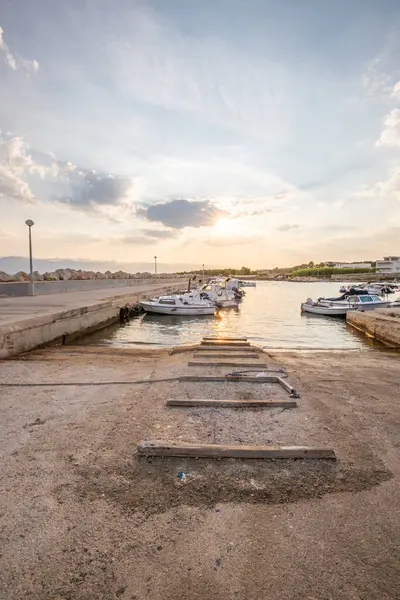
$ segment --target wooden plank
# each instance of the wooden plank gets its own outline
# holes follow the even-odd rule
[[[203,348],[200,348],[192,355],[198,358],[202,357],[207,358],[260,358],[260,354],[256,354],[254,351],[250,352],[241,349],[229,352],[220,352],[220,348],[216,349],[215,352],[209,352],[209,350],[203,350]]]
[[[198,399],[168,399],[166,403],[167,406],[187,407],[211,407],[234,408],[257,408],[261,407],[274,408],[296,408],[298,403],[294,400],[278,399]]]
[[[220,347],[226,345],[224,346],[231,347],[250,347],[250,343],[249,342],[241,341],[234,341],[230,342],[226,341],[212,341],[208,340],[206,341],[202,341],[201,344],[203,346],[207,345]]]
[[[194,354],[194,358],[226,358],[233,359],[237,358],[254,359],[259,359],[260,356],[258,354],[248,353],[216,353],[201,352],[199,351]]]
[[[281,446],[265,445],[261,446],[247,445],[215,444],[198,444],[179,442],[168,442],[156,440],[141,441],[137,448],[138,454],[148,456],[177,457],[199,457],[219,459],[221,458],[266,459],[325,459],[336,460],[336,456],[334,450],[330,448],[299,446]]]
[[[208,345],[204,344],[201,346],[199,346],[195,349],[203,351],[229,351],[236,352],[234,351],[247,352],[254,353],[255,349],[254,347],[248,346],[236,347],[238,346],[224,346],[216,344],[217,345]]]
[[[267,365],[258,363],[254,363],[250,362],[246,363],[229,360],[226,361],[212,361],[214,362],[208,361],[189,361],[188,366],[223,366],[246,367],[253,367],[258,369],[262,369],[267,370]]]
[[[288,392],[290,396],[295,398],[299,398],[299,395],[294,387],[291,386],[287,381],[282,378],[278,377],[278,383]]]
[[[267,376],[233,376],[229,375],[225,376],[200,376],[194,375],[192,376],[183,376],[179,377],[179,381],[208,382],[229,382],[252,383],[279,383],[279,377],[275,375]]]
[[[221,337],[217,336],[219,337],[203,337],[203,340],[216,341],[246,341],[249,339],[245,337]]]

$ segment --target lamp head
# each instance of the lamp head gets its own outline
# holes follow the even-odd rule
[[[34,224],[33,220],[29,219],[25,221],[25,223],[28,227],[32,227]]]

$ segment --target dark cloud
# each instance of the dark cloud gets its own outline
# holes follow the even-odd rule
[[[98,205],[116,205],[121,203],[129,194],[132,184],[131,179],[126,177],[121,177],[110,175],[99,174],[93,171],[80,171],[72,171],[69,175],[72,191],[71,195],[60,197],[56,199],[70,204],[82,208]]]
[[[219,217],[227,216],[227,213],[213,205],[209,200],[201,201],[191,201],[184,199],[179,199],[137,208],[136,213],[139,216],[153,222],[159,222],[168,227],[176,229],[182,229],[186,227],[200,227],[213,225]]]

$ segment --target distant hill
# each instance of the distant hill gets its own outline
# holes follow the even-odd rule
[[[154,262],[132,262],[122,263],[110,261],[94,261],[62,258],[46,259],[34,258],[33,269],[41,273],[54,271],[57,269],[67,268],[104,272],[108,270],[114,272],[120,270],[131,273],[142,272],[154,272]],[[10,274],[14,274],[19,271],[29,272],[29,257],[9,256],[7,257],[0,257],[0,270]],[[168,273],[179,271],[190,270],[196,268],[200,268],[199,265],[187,264],[172,264],[157,262],[157,269],[159,273],[163,272]]]

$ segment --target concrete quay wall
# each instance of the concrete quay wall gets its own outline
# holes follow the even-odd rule
[[[0,322],[0,359],[9,358],[34,349],[49,343],[60,342],[71,337],[91,332],[118,321],[120,308],[128,304],[135,305],[139,300],[166,293],[175,292],[182,288],[182,281],[175,281],[165,285],[151,285],[145,290],[143,285],[141,290],[119,294],[115,291],[113,296],[93,301],[79,302],[79,293],[74,294],[77,298],[74,306],[68,305],[60,311],[50,307],[47,313],[31,314],[26,310],[26,317],[11,318]],[[24,299],[16,298],[14,302]]]
[[[364,312],[358,311],[351,311],[347,313],[347,323],[371,337],[391,347],[400,349],[400,308],[378,309]]]
[[[142,285],[162,284],[163,283],[167,284],[176,281],[177,277],[165,278],[157,278],[153,277],[146,279],[103,279],[81,280],[49,281],[37,281],[33,283],[35,295],[42,295],[72,292],[98,290],[111,290],[112,288],[131,287]],[[31,282],[0,282],[0,296],[21,297],[30,295],[31,286]]]

